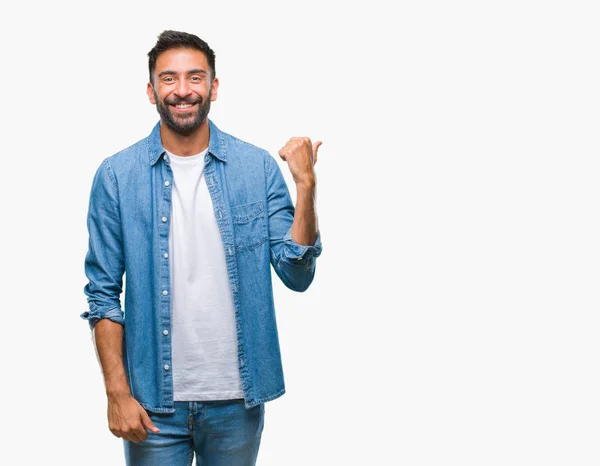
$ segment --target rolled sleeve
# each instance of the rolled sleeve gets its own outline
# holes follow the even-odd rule
[[[294,240],[291,234],[291,228],[283,238],[284,244],[284,253],[287,258],[299,260],[314,258],[318,257],[322,252],[322,248],[320,231],[317,232],[317,236],[314,245],[300,245]]]
[[[101,308],[96,306],[92,303],[90,306],[90,311],[83,312],[80,316],[84,319],[88,320],[89,326],[91,330],[100,319],[107,318],[114,322],[124,325],[124,315],[123,311],[119,308],[115,308],[107,310]]]

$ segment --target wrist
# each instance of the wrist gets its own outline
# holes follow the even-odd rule
[[[316,186],[316,181],[314,177],[306,180],[298,181],[297,180],[296,185],[297,189],[302,190],[314,190]]]
[[[119,400],[127,398],[131,396],[130,390],[128,389],[124,389],[120,388],[118,389],[107,389],[106,392],[107,398],[110,400]]]

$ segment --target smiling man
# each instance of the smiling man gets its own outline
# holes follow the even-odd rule
[[[155,66],[160,70],[156,75],[156,80],[152,77],[148,84],[147,91],[151,102],[156,105],[162,122],[176,135],[189,136],[203,124],[206,130],[208,126],[206,119],[210,109],[210,102],[217,98],[218,78],[212,78],[211,68],[203,52],[191,49],[171,49],[163,52],[157,57]],[[157,91],[161,93],[159,98]]]
[[[321,142],[312,143],[308,137],[292,137],[278,153],[287,164],[297,189],[295,207],[278,164],[268,152],[222,131],[208,117],[211,103],[217,99],[219,82],[215,72],[215,55],[208,44],[193,34],[165,30],[149,54],[148,96],[161,117],[149,136],[102,161],[93,179],[88,212],[89,247],[85,260],[85,273],[89,280],[84,289],[90,309],[82,314],[92,329],[108,398],[108,422],[111,433],[123,439],[127,465],[190,465],[194,456],[202,466],[255,464],[263,429],[265,403],[285,394],[271,279],[271,267],[290,290],[306,291],[314,277],[317,258],[322,250],[315,203],[317,150]],[[127,277],[124,312],[120,304],[124,273]]]

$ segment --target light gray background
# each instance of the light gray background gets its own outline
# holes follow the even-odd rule
[[[429,1],[395,2],[330,2],[296,2],[33,2],[3,7],[0,23],[2,104],[2,325],[3,464],[121,465],[122,444],[108,432],[103,382],[86,323],[77,316],[87,309],[83,263],[87,247],[86,212],[93,173],[104,158],[146,136],[159,117],[145,95],[148,52],[162,30],[172,28],[199,34],[215,50],[221,87],[210,116],[220,128],[275,154],[292,135],[323,140],[318,165],[318,210],[324,248],[312,287],[302,295],[274,285],[287,394],[268,404],[258,466],[335,465],[471,466],[597,465],[600,409],[598,283],[600,278],[599,165],[600,82],[598,4],[591,1]],[[280,160],[294,196],[291,176]]]

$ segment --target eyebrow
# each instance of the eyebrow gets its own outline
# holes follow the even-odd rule
[[[205,70],[201,69],[194,69],[187,71],[187,75],[198,74],[208,75],[208,74]],[[172,76],[177,75],[177,72],[170,70],[166,70],[158,74],[159,79],[160,78],[167,75],[171,75]]]

